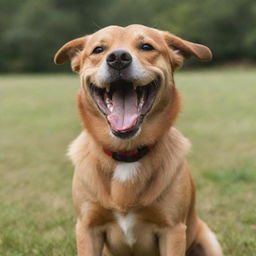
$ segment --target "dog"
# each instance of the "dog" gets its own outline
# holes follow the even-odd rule
[[[174,81],[174,71],[181,66],[184,60],[193,56],[202,61],[210,61],[212,57],[210,49],[203,45],[184,40],[170,33],[141,25],[130,25],[126,27],[112,26],[101,29],[93,34],[72,40],[59,49],[54,60],[57,65],[70,60],[72,70],[80,75],[81,85],[77,98],[77,105],[84,129],[69,147],[69,155],[75,167],[72,189],[74,203],[77,215],[76,238],[78,256],[142,256],[222,256],[222,250],[214,234],[204,222],[197,216],[195,208],[195,187],[189,171],[186,156],[190,146],[189,142],[173,125],[180,111],[181,105],[181,98]]]

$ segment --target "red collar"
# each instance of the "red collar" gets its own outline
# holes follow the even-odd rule
[[[135,162],[139,160],[147,154],[153,147],[153,145],[148,145],[150,146],[146,146],[138,147],[136,150],[132,151],[120,151],[114,152],[103,148],[103,150],[105,153],[106,154],[113,158],[114,160],[122,162]]]

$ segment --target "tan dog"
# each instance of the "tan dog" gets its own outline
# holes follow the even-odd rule
[[[186,256],[222,256],[222,251],[214,235],[205,223],[200,220],[195,211],[195,188],[186,163],[186,154],[189,149],[189,141],[172,126],[180,110],[180,98],[174,83],[173,73],[177,67],[181,65],[184,59],[194,56],[203,61],[209,61],[212,56],[208,47],[183,40],[169,33],[139,25],[131,25],[126,27],[110,26],[90,35],[68,42],[56,54],[55,63],[60,64],[69,60],[74,71],[81,75],[81,88],[78,95],[78,107],[85,130],[71,145],[69,154],[75,166],[73,185],[73,196],[77,214],[76,233],[78,256],[89,256],[111,255],[116,256]]]

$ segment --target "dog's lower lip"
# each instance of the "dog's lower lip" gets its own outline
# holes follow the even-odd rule
[[[90,82],[90,92],[94,101],[98,107],[101,112],[105,115],[110,126],[111,130],[113,134],[120,134],[120,136],[127,134],[132,133],[133,130],[137,130],[142,121],[144,117],[150,110],[155,100],[159,85],[159,80],[153,80],[146,85],[137,86],[135,87],[132,82],[127,81],[123,80],[116,80],[110,84],[108,91],[106,88],[101,88],[94,84]]]

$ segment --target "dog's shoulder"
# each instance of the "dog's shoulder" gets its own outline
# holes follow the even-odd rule
[[[75,166],[82,162],[82,161],[88,153],[88,148],[89,140],[88,136],[85,131],[82,131],[76,139],[72,141],[68,148],[67,155]]]
[[[168,149],[169,153],[169,155],[171,155],[173,159],[177,159],[177,161],[183,160],[188,152],[190,151],[191,145],[190,141],[178,130],[174,127],[173,127],[169,130],[168,135],[168,139],[163,143],[165,143],[165,147]]]

